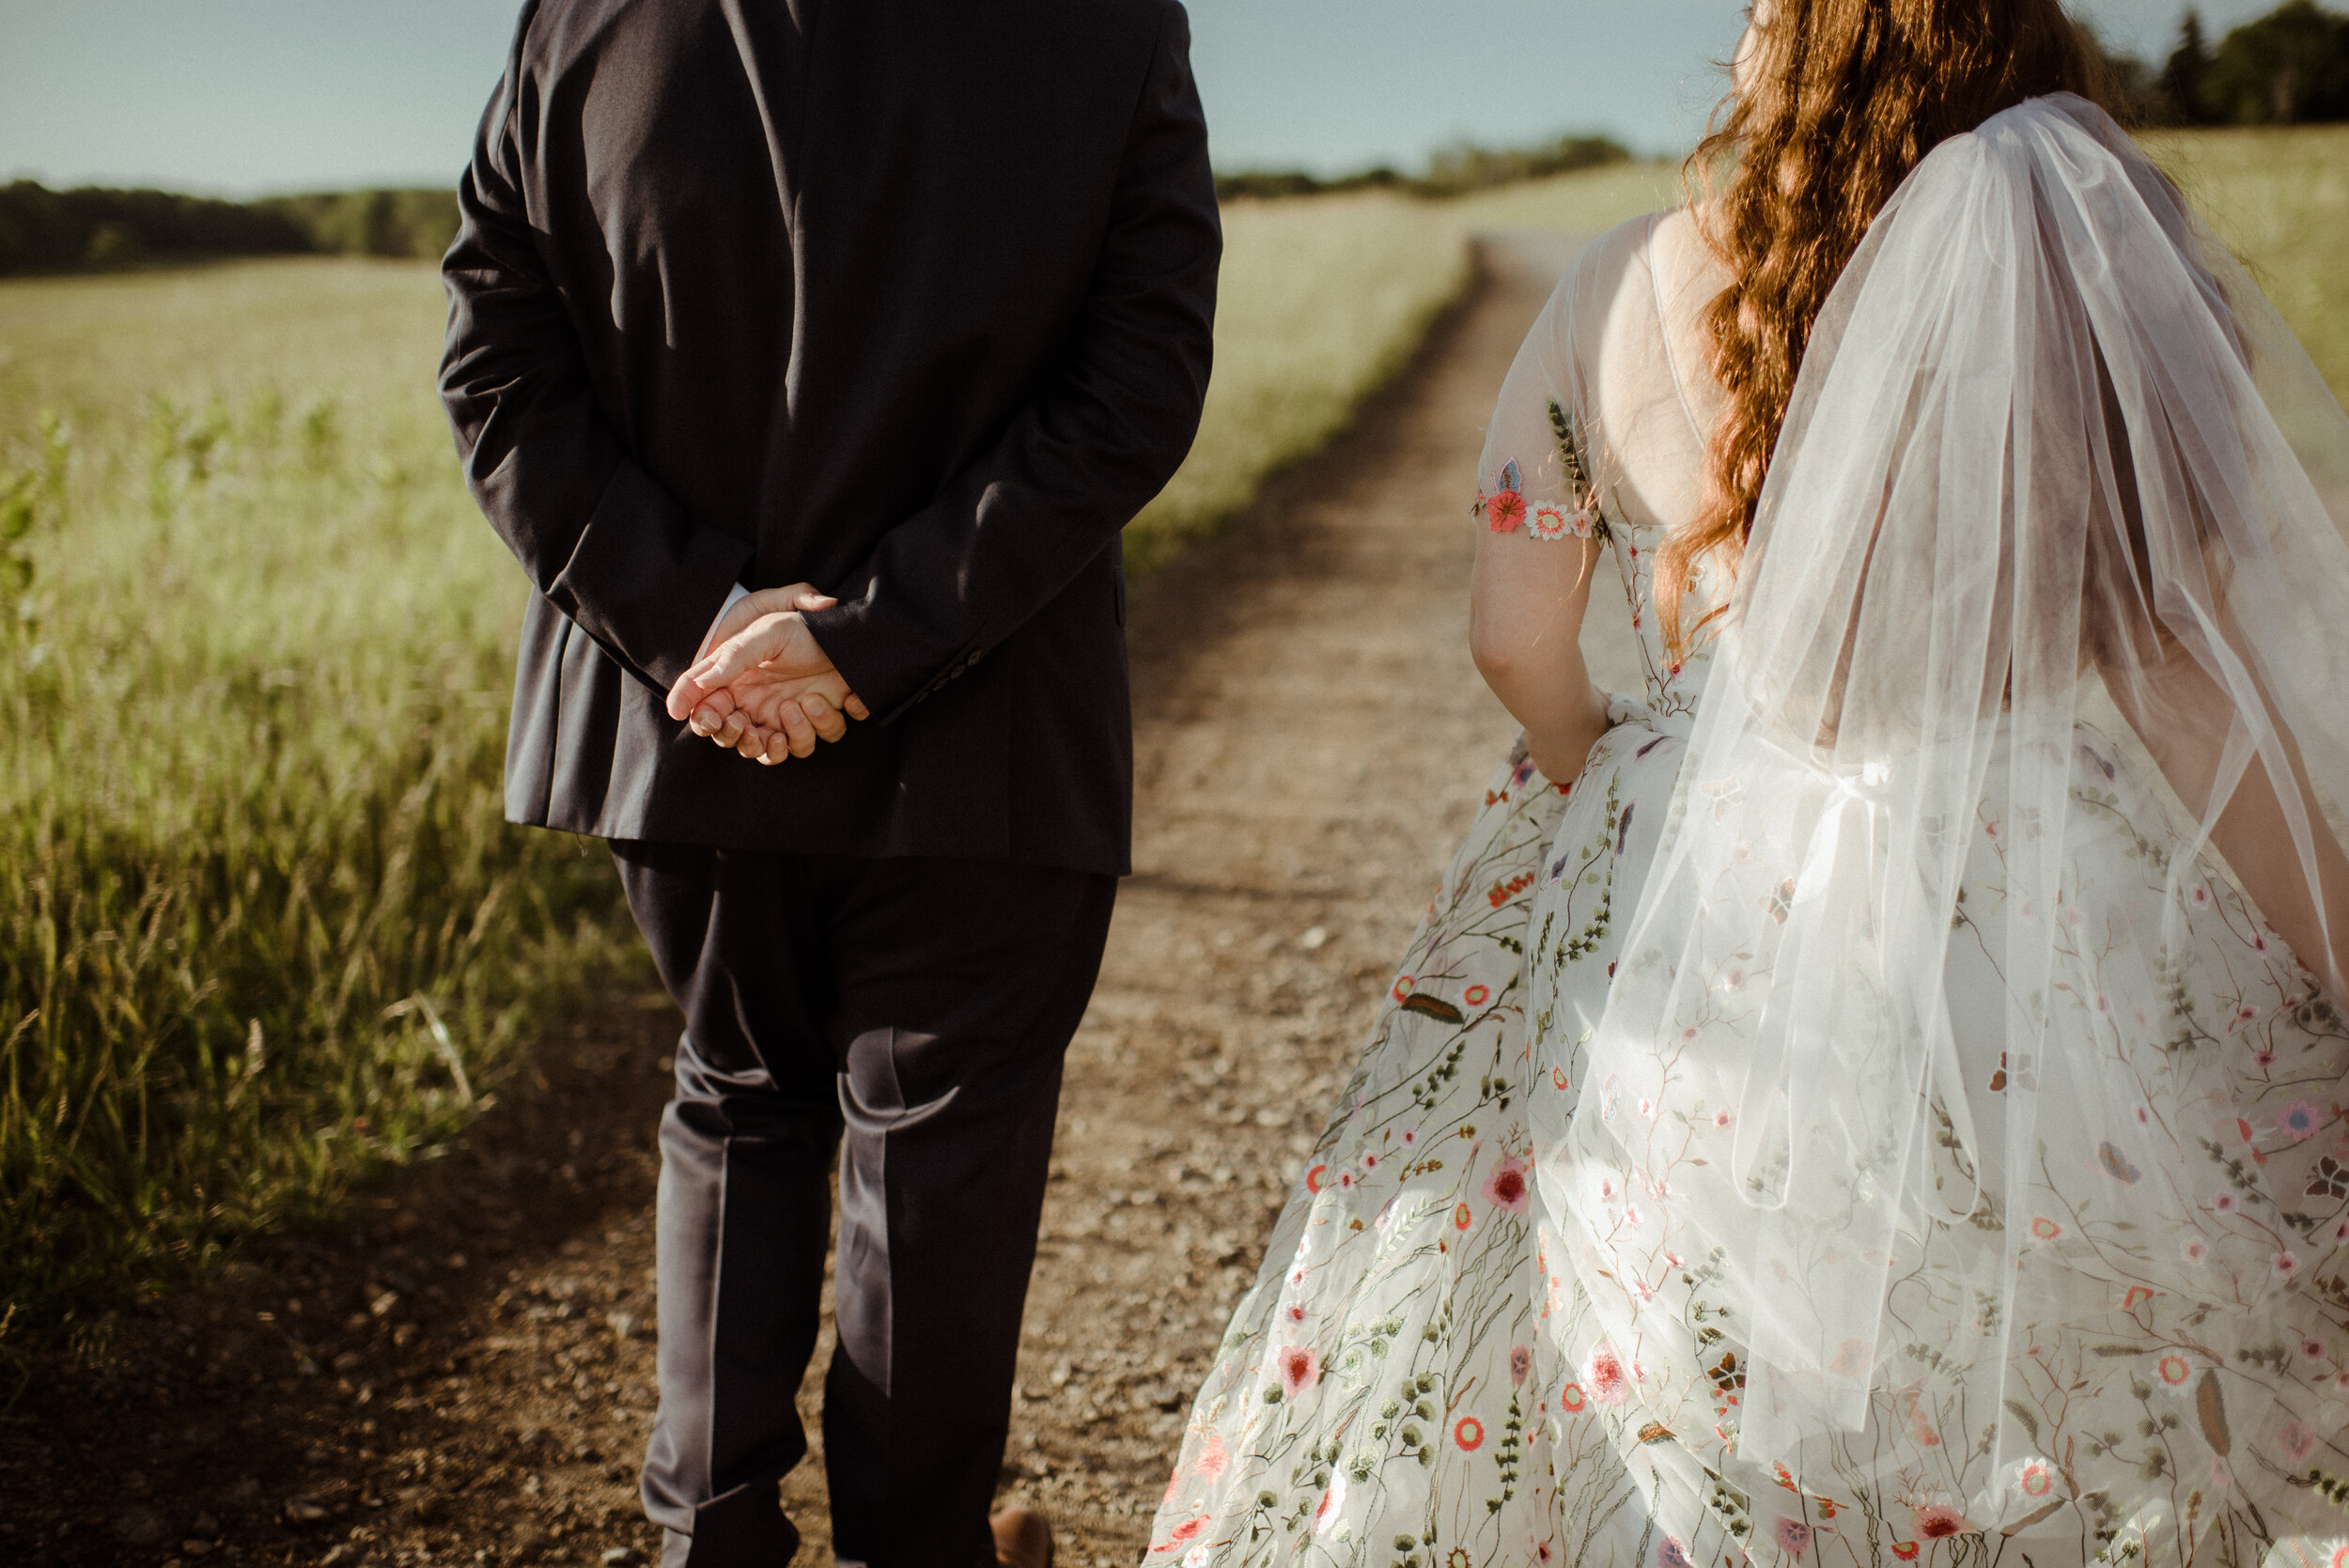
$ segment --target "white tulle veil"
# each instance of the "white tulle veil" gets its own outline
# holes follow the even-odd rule
[[[2112,1177],[2110,1208],[2062,1223],[2115,1226],[2073,1271],[2109,1262],[2114,1311],[2136,1291],[2179,1291],[2240,1315],[2332,1265],[2335,1233],[2246,1221],[2245,1172],[2158,1160],[2135,1102],[2079,1055],[2097,1048],[2101,963],[2160,966],[2175,929],[2078,933],[2067,838],[2115,768],[2153,765],[2082,743],[2082,724],[2123,710],[2097,734],[2179,733],[2178,756],[2206,752],[2206,788],[2169,765],[2181,820],[2208,833],[2249,768],[2309,781],[2321,802],[2349,800],[2349,419],[2264,298],[2137,147],[2100,110],[2068,95],[2027,101],[1933,151],[1890,200],[1840,281],[1811,339],[1666,828],[1569,1119],[1542,1129],[1541,1195],[1651,1416],[1747,1486],[1801,1472],[1812,1444],[1875,1445],[1890,1477],[1940,1438],[1897,1421],[1902,1380],[1947,1377],[1964,1393],[1980,1452],[1929,1456],[1965,1483],[1965,1513],[1981,1529],[2025,1529],[2040,1493],[2015,1485],[2030,1441],[2001,1412],[2033,1354],[2029,1187],[2041,1161],[2095,1159]],[[1954,995],[1946,979],[1968,844],[1985,819],[2006,834],[2001,992]],[[2282,789],[2290,848],[2321,911],[2326,820]],[[2188,1245],[2132,1241],[2128,1215],[2157,1193],[2170,1210],[2207,1217]],[[2180,909],[2201,874],[2191,827],[2183,845],[2154,844]],[[1931,1255],[1930,1300],[1912,1293]]]

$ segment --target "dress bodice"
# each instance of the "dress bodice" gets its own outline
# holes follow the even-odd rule
[[[1711,614],[1726,591],[1730,574],[1702,563],[1680,608],[1688,646],[1677,653],[1667,646],[1655,604],[1655,555],[1672,529],[1694,514],[1703,490],[1706,440],[1723,398],[1706,365],[1701,314],[1724,281],[1685,209],[1632,220],[1588,246],[1563,276],[1505,381],[1480,470],[1479,516],[1495,530],[1521,527],[1536,539],[1596,536],[1611,556],[1626,597],[1622,613],[1594,598],[1589,615],[1627,614],[1644,678],[1643,691],[1626,694],[1650,713],[1685,722],[1694,710],[1713,645]]]

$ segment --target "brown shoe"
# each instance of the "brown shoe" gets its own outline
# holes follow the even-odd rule
[[[999,1563],[1005,1568],[1052,1568],[1054,1554],[1053,1536],[1048,1521],[1038,1510],[1018,1505],[993,1515],[989,1522]]]

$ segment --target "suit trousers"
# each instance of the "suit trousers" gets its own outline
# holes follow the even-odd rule
[[[1107,875],[1001,861],[832,857],[622,841],[614,845],[631,909],[687,1024],[662,1123],[658,1205],[659,1408],[641,1479],[646,1512],[666,1530],[663,1560],[673,1568],[784,1568],[798,1538],[780,1512],[778,1482],[807,1452],[794,1400],[817,1338],[837,1153],[839,1215],[833,1290],[837,1343],[824,1385],[823,1432],[836,1556],[875,1568],[992,1568],[987,1520],[1000,1471],[1066,1050],[1095,986],[1117,883]]]

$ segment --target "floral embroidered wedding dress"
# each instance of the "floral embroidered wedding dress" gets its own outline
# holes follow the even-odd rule
[[[1799,1058],[1818,1078],[1767,1072],[1759,1001],[1797,968],[1785,931],[1882,963],[1889,924],[1821,925],[1822,891],[1863,840],[1878,866],[1898,770],[1805,760],[1799,779],[1828,781],[1786,871],[1761,823],[1776,785],[1688,766],[1721,637],[1702,638],[1676,662],[1655,623],[1652,554],[1698,501],[1704,439],[1720,398],[1703,372],[1696,314],[1719,286],[1684,212],[1636,221],[1592,245],[1562,282],[1508,378],[1489,434],[1475,512],[1485,527],[1605,541],[1646,667],[1644,691],[1610,701],[1611,728],[1571,784],[1545,779],[1520,750],[1492,779],[1197,1398],[1144,1560],[1154,1564],[1376,1564],[1382,1568],[1736,1568],[1744,1562],[1869,1565],[2285,1560],[2349,1567],[2349,1030],[2228,876],[2118,712],[2082,706],[2037,757],[2056,781],[2060,835],[2018,788],[2036,734],[2001,717],[1952,859],[1942,1032],[1924,1027],[1921,1076],[1874,1084],[1876,1056]],[[2084,107],[2023,126],[2026,157],[2131,157]],[[1878,1111],[1888,1154],[1839,1142],[1872,1133],[1812,1121],[1804,1097]],[[1825,1145],[1852,1171],[1826,1206],[1798,1186]],[[1721,581],[1701,573],[1682,610],[1691,627],[1720,605]],[[1835,675],[1850,735],[1867,700]],[[1632,922],[1654,878],[1662,915]]]

